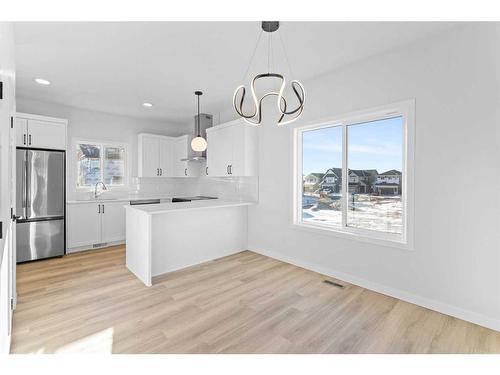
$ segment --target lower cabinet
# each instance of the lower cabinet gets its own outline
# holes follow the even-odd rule
[[[125,227],[126,227],[125,218],[126,218],[124,204],[126,202],[121,202],[115,203],[102,203],[101,222],[101,243],[108,243],[120,241],[125,241],[126,236]]]
[[[127,202],[122,201],[118,202],[99,202],[67,204],[67,246],[68,252],[72,252],[97,247],[101,247],[107,244],[125,241],[125,210],[124,206]]]

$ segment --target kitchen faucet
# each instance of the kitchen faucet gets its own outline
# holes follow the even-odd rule
[[[102,186],[102,191],[107,190],[107,188],[105,184],[101,181],[100,181],[96,183],[95,186],[94,194],[94,198],[98,198],[102,192],[98,194],[97,193],[97,188],[100,183]]]

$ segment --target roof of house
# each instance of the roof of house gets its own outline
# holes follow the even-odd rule
[[[382,173],[379,175],[401,175],[403,174],[399,171],[394,169],[392,170],[390,170]]]
[[[326,171],[325,176],[330,172],[334,174],[336,177],[341,178],[342,176],[342,168],[338,168],[334,167],[332,168],[330,168]]]
[[[306,176],[306,177],[311,176],[311,175],[316,177],[320,179],[322,179],[324,175],[324,173],[311,173]]]
[[[375,169],[360,170],[356,170],[350,169],[348,172],[353,173],[359,177],[370,177],[377,176],[379,172]],[[342,178],[342,168],[332,167],[334,168],[329,168],[324,175],[323,178],[327,176],[329,174],[334,174],[338,179]]]
[[[374,169],[362,170],[356,170],[350,169],[350,173],[353,173],[359,177],[369,177],[378,175],[378,171]]]

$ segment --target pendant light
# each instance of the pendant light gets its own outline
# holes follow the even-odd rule
[[[207,148],[207,143],[205,139],[201,136],[200,131],[200,97],[203,93],[200,91],[195,91],[195,95],[197,96],[198,106],[198,113],[196,125],[196,129],[197,133],[196,137],[192,139],[191,143],[191,147],[193,151],[200,152],[204,152]]]
[[[236,112],[245,122],[254,125],[259,125],[262,121],[262,100],[269,96],[277,96],[277,108],[280,114],[277,124],[282,125],[290,123],[298,119],[303,112],[305,99],[305,91],[303,86],[298,80],[291,80],[290,85],[298,101],[298,105],[295,109],[287,110],[287,102],[283,94],[286,84],[286,78],[281,74],[271,72],[270,62],[272,58],[272,34],[278,30],[280,25],[278,21],[263,21],[261,25],[262,29],[258,39],[251,59],[245,75],[245,78],[249,70],[263,32],[268,33],[268,71],[257,75],[251,80],[250,90],[254,108],[249,114],[245,114],[243,110],[243,105],[246,93],[246,89],[244,85],[237,86],[233,96],[233,105]],[[278,79],[281,81],[279,92],[273,91],[264,94],[258,99],[255,90],[255,84],[258,80],[267,78]],[[280,34],[277,33],[283,49],[285,58],[289,68],[290,74],[292,74],[285,48]]]

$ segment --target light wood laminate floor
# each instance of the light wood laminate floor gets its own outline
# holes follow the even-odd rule
[[[94,352],[105,353],[479,353],[500,352],[500,333],[352,285],[342,289],[324,283],[325,276],[248,251],[155,278],[153,287],[147,288],[126,269],[124,246],[70,255],[62,258],[24,264],[17,266],[18,288],[18,303],[13,322],[12,353]]]

